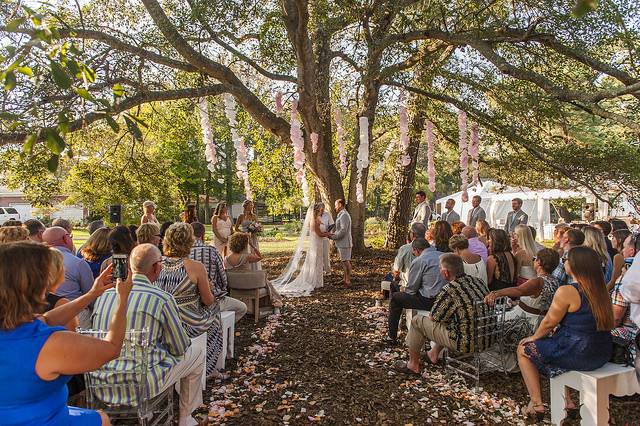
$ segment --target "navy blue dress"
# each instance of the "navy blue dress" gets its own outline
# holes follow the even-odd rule
[[[526,344],[524,348],[525,352],[543,375],[553,377],[570,370],[579,371],[590,371],[600,368],[610,359],[612,350],[612,340],[610,331],[598,331],[596,321],[591,311],[588,301],[576,283],[566,284],[571,285],[580,292],[581,302],[580,308],[575,312],[568,312],[560,323],[553,335]]]

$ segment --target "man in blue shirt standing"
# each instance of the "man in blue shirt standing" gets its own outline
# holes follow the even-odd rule
[[[74,246],[71,234],[65,228],[55,226],[45,230],[42,236],[43,242],[49,246],[58,250],[63,254],[64,259],[65,281],[56,289],[55,294],[71,300],[75,299],[86,293],[92,288],[94,280],[92,271],[87,262],[83,259],[76,257],[73,252]],[[78,315],[78,319],[80,327],[85,328],[90,328],[90,316],[91,312],[88,307]]]
[[[395,344],[397,340],[399,322],[403,309],[430,310],[437,295],[446,282],[440,273],[439,260],[442,253],[432,246],[424,238],[417,238],[412,243],[412,250],[416,257],[411,264],[409,271],[407,285],[404,291],[393,293],[390,300],[388,323],[388,343]]]

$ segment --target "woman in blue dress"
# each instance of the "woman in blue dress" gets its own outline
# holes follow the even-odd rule
[[[113,316],[109,332],[105,340],[96,339],[69,331],[63,326],[84,309],[106,290],[114,286],[111,282],[111,267],[107,268],[95,281],[91,290],[82,296],[64,305],[40,315],[46,305],[45,299],[50,279],[50,269],[52,265],[52,249],[39,244],[21,242],[0,245],[0,384],[0,423],[4,425],[72,426],[81,425],[110,425],[108,417],[101,412],[67,406],[67,383],[73,375],[97,369],[107,362],[119,357],[125,333],[127,300],[132,286],[130,280],[118,283],[119,304]]]
[[[545,411],[542,401],[540,386],[540,373],[552,377],[570,370],[591,371],[600,368],[611,358],[612,342],[610,331],[613,327],[613,314],[598,253],[588,247],[576,247],[570,250],[565,265],[566,272],[573,277],[573,283],[559,287],[555,294],[551,306],[533,336],[523,339],[518,348],[518,361],[530,398],[530,402],[525,413],[541,421]],[[566,394],[566,407],[572,408],[572,403]]]

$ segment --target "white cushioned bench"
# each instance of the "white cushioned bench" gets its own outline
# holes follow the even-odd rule
[[[609,395],[621,396],[632,395],[640,392],[640,388],[634,368],[612,363],[608,363],[596,370],[584,372],[578,371],[571,371],[550,379],[551,401],[551,422],[555,425],[560,425],[566,416],[564,396],[566,386],[580,392],[580,408],[581,426],[609,425]]]

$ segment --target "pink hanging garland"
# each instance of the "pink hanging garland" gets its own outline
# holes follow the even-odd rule
[[[434,144],[433,123],[428,120],[425,123],[426,136],[427,142],[428,170],[428,183],[429,189],[433,194],[436,190],[436,171],[434,161]]]
[[[303,196],[303,204],[307,207],[309,204],[309,189],[306,180],[306,176],[304,166],[305,161],[304,146],[304,141],[300,123],[297,112],[298,106],[298,100],[292,100],[290,127],[290,135],[294,151],[294,167],[296,170],[296,177],[298,184],[302,184]]]
[[[471,125],[471,141],[469,150],[469,154],[472,160],[472,166],[473,170],[472,175],[472,183],[471,183],[474,188],[478,185],[479,181],[479,129],[477,123],[473,122]]]
[[[461,198],[463,202],[467,202],[469,198],[467,190],[468,188],[468,143],[467,136],[468,138],[467,129],[467,115],[465,111],[460,110],[458,114],[459,140],[460,162],[460,174],[462,185],[462,194]]]

